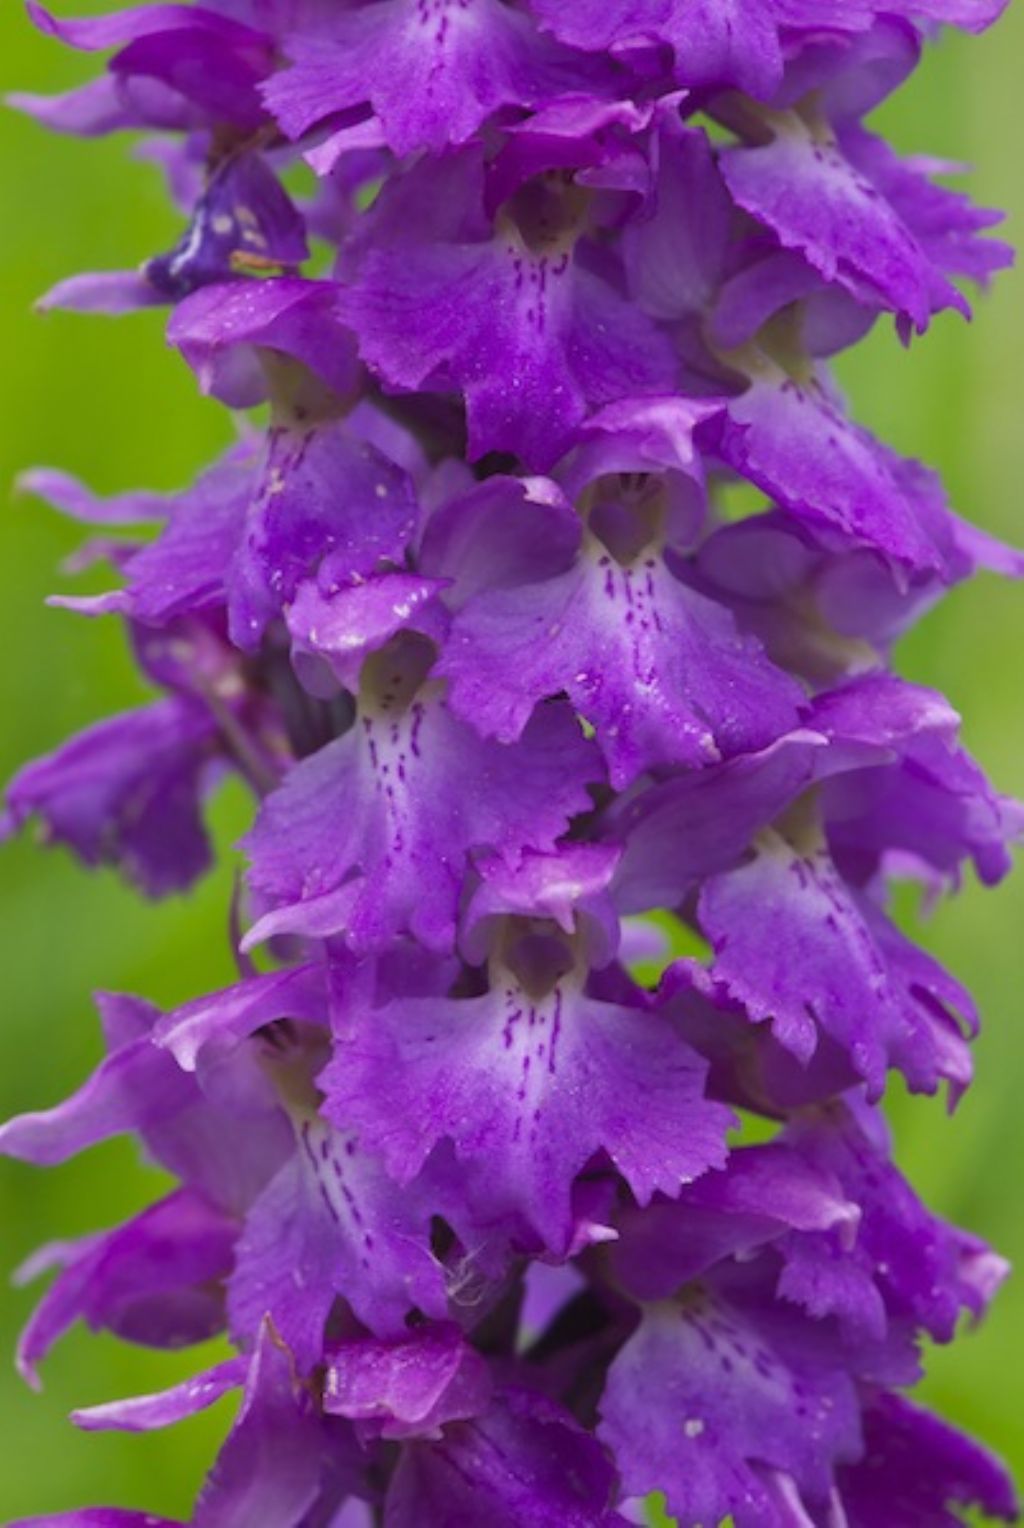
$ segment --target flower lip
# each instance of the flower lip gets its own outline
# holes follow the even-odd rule
[[[0,837],[32,815],[88,865],[112,862],[152,897],[187,886],[209,861],[202,802],[229,769],[256,804],[228,922],[241,979],[166,1014],[123,994],[99,998],[105,1058],[70,1098],[0,1128],[0,1152],[46,1165],[131,1130],[175,1187],[121,1227],[43,1249],[25,1271],[55,1273],[18,1351],[25,1376],[74,1321],[162,1349],[226,1334],[239,1355],[166,1391],[75,1413],[80,1426],[140,1430],[171,1424],[239,1388],[240,1409],[193,1515],[200,1526],[385,1520],[393,1528],[457,1521],[616,1528],[650,1489],[680,1523],[957,1523],[967,1502],[1012,1517],[1013,1493],[996,1461],[896,1395],[919,1378],[919,1347],[982,1315],[1007,1270],[999,1254],[927,1209],[897,1169],[878,1102],[894,1070],[914,1093],[967,1087],[977,1015],[965,989],[887,916],[889,885],[913,877],[931,900],[974,863],[981,881],[999,881],[1024,820],[957,743],[959,720],[942,697],[894,676],[895,641],[948,589],[982,566],[1017,575],[1024,560],[951,515],[936,475],[875,439],[848,415],[826,364],[888,314],[905,340],[1007,260],[988,212],[933,181],[949,166],[894,154],[862,119],[912,69],[939,22],[980,30],[1003,0],[209,0],[62,22],[29,0],[35,23],[74,46],[115,51],[99,81],[25,109],[62,132],[158,131],[142,148],[189,222],[175,246],[138,269],[71,275],[40,306],[113,313],[169,306],[168,334],[204,390],[235,410],[267,405],[213,469],[182,493],[97,496],[61,473],[34,474],[28,486],[99,530],[68,570],[108,560],[122,587],[53,604],[126,620],[135,662],[160,699],[87,730],[13,780]],[[142,1514],[99,1507],[60,1522],[140,1528]],[[312,238],[331,275],[304,278]],[[155,520],[153,540],[108,532]]]

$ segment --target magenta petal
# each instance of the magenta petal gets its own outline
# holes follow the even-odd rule
[[[998,1460],[945,1423],[897,1395],[881,1393],[866,1414],[866,1449],[863,1461],[838,1471],[840,1498],[852,1528],[868,1528],[884,1512],[884,1521],[893,1528],[915,1528],[924,1520],[938,1528],[958,1528],[963,1521],[959,1508],[977,1507],[987,1515],[1009,1522],[1017,1519],[1017,1499],[1011,1478]]]
[[[574,1179],[595,1152],[605,1151],[643,1204],[657,1191],[676,1194],[681,1185],[724,1160],[724,1134],[729,1112],[703,1099],[703,1065],[666,1020],[655,1014],[593,1002],[567,984],[543,999],[532,998],[509,978],[485,997],[454,1002],[435,999],[396,1003],[361,1018],[351,1043],[341,1047],[322,1078],[331,1116],[350,1121],[401,1183],[412,1181],[439,1140],[450,1137],[460,1158],[485,1162],[491,1199],[523,1214],[556,1253],[566,1248],[571,1224],[570,1191]]]
[[[529,1523],[541,1528],[625,1528],[626,1520],[613,1510],[614,1476],[608,1459],[597,1444],[562,1407],[539,1394],[516,1390],[504,1393],[480,1419],[452,1426],[438,1444],[414,1444],[405,1449],[389,1490],[385,1509],[388,1528],[443,1528],[457,1521],[472,1522],[481,1512],[497,1528]]]
[[[183,1528],[178,1521],[156,1516],[147,1512],[115,1508],[92,1507],[14,1520],[9,1528]]]
[[[65,19],[55,17],[36,0],[27,0],[27,9],[34,24],[42,31],[74,47],[86,50],[106,50],[150,35],[195,29],[208,32],[212,35],[254,42],[265,40],[264,36],[214,10],[192,5],[159,3],[128,8],[102,15]]]
[[[172,697],[92,726],[51,754],[27,766],[9,783],[3,828],[10,832],[34,815],[41,817],[52,840],[66,843],[89,866],[113,862],[150,896],[158,897],[186,888],[208,867],[209,848],[199,809],[206,779],[214,757],[216,733],[213,719],[201,705],[183,697]]]
[[[322,1022],[326,1013],[326,987],[323,972],[316,966],[290,968],[254,977],[235,986],[198,999],[164,1015],[155,1026],[154,1039],[157,1045],[169,1049],[181,1067],[193,1072],[206,1048],[228,1049],[261,1027],[283,1018]]]
[[[354,1136],[311,1117],[297,1122],[295,1153],[251,1208],[240,1237],[228,1295],[229,1326],[239,1341],[251,1336],[268,1315],[306,1373],[318,1360],[322,1350],[325,1321],[337,1297],[345,1297],[360,1320],[381,1337],[402,1332],[405,1318],[414,1307],[438,1319],[448,1315],[442,1272],[429,1247],[429,1212],[420,1195],[400,1192],[374,1159],[358,1148]]]
[[[42,1247],[17,1276],[52,1275],[18,1351],[25,1378],[73,1323],[162,1350],[226,1336],[234,1355],[164,1390],[76,1410],[83,1429],[141,1432],[179,1422],[235,1391],[239,1410],[189,1517],[195,1528],[627,1528],[660,1500],[683,1528],[955,1528],[975,1512],[1011,1518],[1013,1490],[996,1460],[904,1399],[929,1348],[985,1314],[1009,1267],[996,1250],[932,1212],[898,1171],[880,1105],[894,1070],[911,1093],[966,1090],[979,1015],[963,986],[888,916],[894,884],[910,880],[926,907],[973,869],[985,884],[1005,876],[1024,818],[959,744],[960,718],[942,695],[897,677],[897,643],[946,594],[982,569],[1022,577],[1024,557],[953,514],[936,473],[877,440],[846,412],[828,363],[888,316],[904,344],[1008,261],[991,212],[942,183],[958,167],[925,154],[901,158],[863,122],[909,78],[943,24],[980,32],[1005,0],[184,0],[64,19],[27,0],[36,28],[65,46],[106,55],[92,84],[12,102],[43,125],[88,138],[128,130],[169,191],[181,233],[138,268],[71,276],[39,304],[112,314],[165,303],[168,337],[201,390],[235,411],[236,444],[181,492],[97,494],[54,468],[27,473],[21,485],[92,529],[63,572],[111,570],[117,587],[54,595],[53,606],[121,619],[149,699],[24,767],[8,788],[0,839],[32,820],[89,866],[113,865],[151,897],[189,888],[210,860],[204,804],[217,781],[237,774],[253,798],[225,930],[236,975],[166,1012],[127,994],[97,994],[105,1056],[71,1097],[0,1125],[0,1154],[51,1164],[126,1132],[169,1182],[158,1202],[111,1229]],[[85,1528],[147,1528],[146,1514],[100,1507],[39,1520]]]
[[[899,472],[899,459],[847,419],[821,391],[786,381],[779,386],[757,383],[730,405],[730,422],[720,448],[727,461],[829,544],[842,543],[872,548],[896,566],[921,571],[942,569],[942,559]]]
[[[367,1340],[348,1342],[331,1348],[324,1388],[325,1412],[357,1421],[364,1435],[394,1438],[440,1435],[441,1428],[451,1422],[472,1417],[487,1409],[491,1386],[487,1366],[476,1350],[467,1344],[456,1326],[425,1326],[413,1335],[386,1342]]]
[[[391,386],[403,389],[459,390],[466,399],[472,459],[494,450],[515,452],[533,469],[546,470],[571,446],[574,432],[590,410],[619,398],[670,391],[678,368],[669,340],[606,281],[591,272],[569,248],[530,247],[514,224],[499,219],[493,234],[484,225],[482,168],[478,156],[468,151],[440,165],[420,164],[390,186],[372,213],[378,238],[370,245],[365,235],[351,256],[352,284],[344,299],[345,316],[359,335],[361,356]],[[433,236],[410,258],[408,230],[424,217]],[[438,198],[449,209],[443,223],[437,215]]]
[[[712,1522],[724,1512],[732,1515],[739,1528],[754,1528],[773,1521],[761,1468],[783,1471],[812,1497],[828,1497],[832,1464],[857,1457],[861,1449],[854,1386],[830,1360],[827,1348],[818,1349],[810,1323],[782,1311],[743,1309],[709,1293],[695,1292],[678,1305],[666,1303],[649,1307],[639,1328],[612,1365],[602,1404],[600,1434],[618,1464],[627,1491],[638,1496],[658,1487],[665,1492],[668,1510],[685,1522]]]
[[[259,123],[261,114],[254,87],[272,62],[272,40],[264,33],[203,6],[164,4],[140,6],[105,15],[66,19],[53,18],[36,0],[29,0],[29,12],[37,27],[73,46],[88,50],[119,49],[108,66],[114,74],[133,83],[154,84],[205,115],[251,130]]]
[[[294,1373],[292,1358],[268,1323],[261,1326],[249,1366],[241,1409],[202,1489],[193,1520],[194,1528],[242,1528],[264,1516],[267,1522],[298,1523],[316,1501],[327,1466],[327,1442],[321,1424]]]
[[[354,348],[339,314],[337,289],[332,283],[282,276],[264,281],[239,281],[203,287],[179,304],[168,327],[168,343],[177,346],[197,374],[201,387],[234,407],[248,407],[266,397],[267,383],[256,362],[255,347],[280,352],[301,362],[340,395],[348,394],[356,378]]]
[[[814,143],[809,136],[782,132],[769,146],[731,150],[721,161],[726,184],[739,205],[773,229],[784,248],[798,250],[827,281],[840,281],[856,296],[882,304],[908,317],[920,330],[925,327],[932,310],[930,269],[924,252],[890,206],[834,146]]]
[[[455,719],[440,700],[415,701],[405,716],[365,715],[348,734],[300,765],[267,801],[247,842],[252,887],[273,907],[247,935],[250,944],[275,932],[344,933],[355,949],[376,949],[404,927],[432,949],[451,947],[457,898],[466,871],[465,857],[471,847],[551,848],[572,814],[590,806],[584,783],[601,777],[593,746],[584,741],[570,712],[558,705],[541,710],[517,744],[507,746],[481,739]],[[424,876],[429,875],[429,897],[424,898]],[[333,816],[332,827],[325,827],[325,810]]]
[[[727,1257],[748,1257],[756,1249],[794,1232],[837,1232],[846,1246],[856,1240],[861,1210],[826,1164],[812,1164],[799,1152],[774,1144],[733,1150],[723,1170],[707,1174],[684,1189],[672,1205],[660,1201],[625,1218],[619,1242],[609,1251],[617,1276],[634,1297],[647,1302],[670,1297],[678,1289]]]
[[[121,1047],[102,1062],[89,1080],[65,1102],[47,1111],[21,1115],[0,1126],[0,1152],[41,1165],[52,1165],[114,1134],[136,1128],[144,1129],[179,1111],[191,1101],[192,1087],[156,1048],[148,1036]]]
[[[757,97],[768,98],[778,84],[783,66],[779,34],[786,12],[771,0],[630,0],[617,4],[605,4],[598,0],[578,0],[569,8],[554,0],[531,0],[531,8],[555,35],[585,50],[623,52],[644,42],[669,45],[675,54],[674,78],[688,87],[734,86]]]
[[[5,104],[25,113],[52,130],[87,137],[98,136],[125,128],[141,125],[131,102],[126,101],[118,81],[109,76],[102,76],[84,85],[56,96],[45,96],[24,92],[13,92],[5,97]],[[164,110],[157,113],[159,122],[146,125],[186,126],[188,114],[180,100],[154,82],[147,82],[151,87],[151,107],[161,100]]]
[[[400,563],[419,522],[419,508],[412,482],[405,471],[368,440],[362,439],[343,424],[331,421],[314,428],[275,431],[270,438],[264,463],[247,511],[244,530],[235,534],[225,579],[231,639],[242,649],[256,648],[270,624],[297,600],[302,583],[316,575],[318,594],[326,600],[347,584],[360,583],[388,562]],[[300,359],[308,359],[308,352],[300,345]],[[317,601],[311,590],[305,597]]]
[[[59,1250],[58,1261],[65,1266],[36,1309],[21,1338],[18,1354],[19,1369],[31,1380],[37,1365],[53,1344],[76,1320],[83,1319],[95,1330],[108,1329],[129,1340],[148,1346],[175,1348],[214,1336],[223,1325],[223,1300],[217,1284],[231,1266],[236,1226],[200,1196],[183,1188],[110,1233],[101,1233],[76,1247]]]
[[[756,750],[793,727],[800,691],[768,664],[755,644],[739,635],[727,612],[675,578],[654,550],[623,568],[598,544],[591,542],[570,571],[548,582],[481,595],[458,614],[438,670],[452,681],[451,708],[485,734],[509,741],[519,736],[537,703],[564,687],[580,713],[593,724],[614,785],[621,787],[642,772],[660,765],[702,766],[729,754]]]
[[[920,972],[909,972],[883,917],[844,883],[823,851],[802,852],[773,832],[764,832],[750,861],[726,874],[709,879],[700,892],[698,917],[715,953],[714,981],[757,1022],[770,1021],[778,1041],[805,1063],[813,1055],[822,1031],[844,1048],[875,1097],[882,1091],[887,1065],[902,1066],[914,1086],[932,1091],[943,1074],[961,1082],[966,1050],[954,1027],[936,1036],[937,1019],[923,994]],[[792,986],[788,974],[800,972]]]
[[[532,106],[549,94],[587,80],[581,61],[538,35],[527,18],[494,0],[443,0],[428,8],[412,0],[384,0],[380,4],[337,15],[306,37],[299,32],[287,48],[294,65],[270,78],[264,88],[265,102],[289,136],[296,138],[325,117],[356,107],[368,105],[382,122],[389,146],[400,155],[425,146],[435,150],[468,141],[487,118],[502,106]]]
[[[98,497],[76,478],[55,469],[35,468],[22,473],[17,480],[18,489],[38,496],[63,513],[86,524],[107,525],[128,525],[149,521],[162,521],[168,516],[172,501],[165,496],[143,491],[124,493],[105,498]]]
[[[427,618],[430,606],[447,582],[399,572],[387,572],[323,593],[310,582],[301,584],[285,616],[292,639],[292,662],[308,659],[326,661],[339,683],[355,692],[365,656],[382,647],[400,631],[416,627]]]
[[[227,1360],[202,1374],[191,1377],[168,1390],[159,1393],[77,1409],[71,1415],[75,1424],[86,1430],[107,1430],[147,1431],[170,1425],[212,1405],[243,1382],[248,1365],[244,1357],[238,1356]]]

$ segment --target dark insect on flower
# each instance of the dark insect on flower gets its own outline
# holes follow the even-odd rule
[[[309,257],[304,220],[259,152],[248,150],[233,154],[216,167],[194,210],[188,227],[171,251],[148,260],[143,269],[146,279],[168,300],[179,300],[204,285],[238,276],[249,276],[294,271]]]

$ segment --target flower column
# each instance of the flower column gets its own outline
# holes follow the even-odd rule
[[[825,362],[888,314],[905,340],[1008,259],[984,213],[897,157],[863,120],[908,75],[937,23],[982,29],[1002,8],[992,0],[521,0],[375,0],[362,4],[156,5],[76,22],[30,7],[35,24],[75,47],[111,51],[105,73],[65,98],[18,100],[46,124],[79,132],[155,130],[186,229],[139,271],[71,276],[44,302],[96,311],[168,304],[168,336],[209,394],[267,417],[189,490],[102,504],[60,472],[35,471],[28,486],[79,519],[162,520],[155,539],[117,549],[118,588],[68,605],[122,619],[159,699],[99,724],[21,772],[8,789],[8,828],[35,816],[88,865],[113,864],[151,897],[186,889],[209,862],[202,801],[227,770],[254,793],[238,984],[162,1014],[140,999],[100,998],[107,1058],[72,1099],[2,1127],[3,1150],[45,1164],[128,1130],[180,1185],[131,1222],[49,1255],[58,1272],[21,1341],[26,1375],[76,1319],[159,1348],[228,1332],[237,1356],[171,1390],[76,1412],[84,1428],[160,1428],[240,1388],[243,1405],[194,1510],[198,1527],[621,1525],[654,1490],[685,1528],[952,1526],[969,1507],[1010,1518],[1014,1493],[993,1458],[909,1401],[923,1337],[948,1342],[963,1311],[981,1315],[1006,1266],[973,1236],[936,1220],[897,1171],[879,1108],[890,1072],[955,1101],[970,1080],[971,997],[888,918],[888,882],[899,873],[941,891],[969,860],[986,883],[1001,878],[1023,819],[961,748],[948,703],[890,671],[893,641],[949,588],[984,567],[1019,575],[1024,560],[954,517],[935,478],[850,420]],[[302,159],[316,172],[306,194],[286,192]],[[747,483],[758,508],[737,516],[735,485]],[[105,1523],[155,1521],[111,1508]],[[90,1511],[40,1521],[96,1523]]]

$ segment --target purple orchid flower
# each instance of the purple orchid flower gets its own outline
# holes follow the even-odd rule
[[[202,807],[224,773],[240,774],[255,798],[236,924],[240,980],[161,1013],[138,998],[99,995],[106,1057],[76,1094],[0,1127],[0,1151],[42,1166],[129,1132],[174,1181],[163,1198],[123,1224],[41,1249],[22,1276],[55,1272],[18,1352],[26,1379],[76,1321],[161,1350],[228,1334],[234,1355],[168,1390],[75,1411],[83,1429],[161,1429],[240,1391],[240,1408],[193,1511],[195,1528],[616,1528],[659,1491],[681,1528],[955,1528],[973,1508],[1010,1521],[1015,1493],[999,1461],[910,1400],[924,1339],[944,1344],[988,1307],[1007,1265],[971,1233],[938,1220],[899,1172],[879,1110],[892,1072],[921,1094],[968,1087],[977,1017],[969,993],[891,920],[890,884],[910,876],[938,896],[971,864],[985,884],[1002,879],[1024,819],[962,747],[950,705],[891,671],[894,641],[953,586],[985,569],[1020,578],[1024,557],[960,521],[928,468],[902,458],[850,418],[827,363],[882,319],[906,339],[1008,262],[991,213],[932,180],[949,166],[897,156],[863,121],[914,69],[939,24],[982,31],[1002,0],[248,0],[149,5],[74,21],[31,2],[33,23],[73,48],[110,55],[99,77],[57,100],[14,99],[44,125],[87,136],[143,128],[185,224],[179,240],[132,271],[70,276],[42,303],[110,313],[157,304],[200,388],[234,411],[267,406],[230,451],[182,492],[96,495],[53,468],[26,473],[24,486],[94,531],[83,558],[108,560],[114,588],[56,604],[124,622],[153,700],[61,744],[9,783],[2,833],[33,819],[88,866],[112,865],[152,898],[186,890],[209,863]],[[74,1528],[139,1528],[165,1519],[99,1506],[31,1520]],[[290,193],[281,177],[300,157],[319,177],[315,193]],[[764,497],[751,514],[729,510],[737,481]],[[331,245],[331,263],[308,270],[311,237]]]

